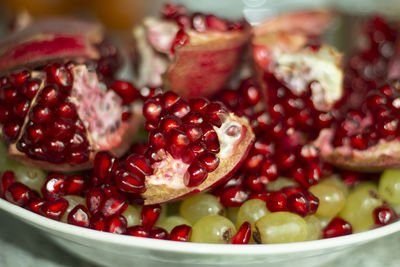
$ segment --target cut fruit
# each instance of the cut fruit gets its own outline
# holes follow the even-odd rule
[[[249,151],[254,139],[254,135],[248,122],[245,118],[238,117],[227,111],[224,105],[218,102],[210,102],[204,99],[192,99],[189,103],[172,92],[167,92],[161,95],[157,95],[145,102],[143,112],[147,120],[146,126],[151,129],[149,136],[149,146],[144,156],[134,153],[128,156],[124,163],[126,169],[133,175],[144,180],[146,191],[141,194],[146,205],[165,202],[212,188],[230,178],[234,171],[238,169]],[[154,106],[159,106],[161,110],[154,116]],[[196,115],[197,120],[193,120]]]
[[[168,89],[178,93],[185,98],[191,98],[213,95],[225,85],[239,64],[242,52],[249,35],[243,23],[237,23],[224,20],[212,15],[206,15],[198,13],[187,14],[185,8],[176,10],[175,14],[166,16],[162,19],[148,18],[144,20],[144,24],[134,29],[133,34],[136,42],[135,63],[138,79],[137,83],[142,86],[157,87],[163,85]]]

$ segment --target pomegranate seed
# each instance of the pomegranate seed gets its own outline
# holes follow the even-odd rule
[[[144,228],[149,230],[152,229],[159,217],[161,212],[161,206],[158,204],[153,205],[143,206],[141,212],[141,217],[142,225]]]
[[[224,20],[213,15],[207,15],[205,18],[206,23],[206,27],[210,29],[211,30],[219,31],[223,31],[223,32],[228,30],[228,26],[226,22]]]
[[[168,109],[172,107],[175,104],[181,99],[177,94],[171,91],[167,91],[161,96],[161,100],[162,106],[164,109]]]
[[[195,111],[191,111],[184,117],[184,121],[182,122],[189,124],[196,124],[194,125],[202,124],[204,122],[203,115],[199,112]],[[182,125],[185,126],[185,125],[186,124]]]
[[[199,32],[205,32],[207,29],[207,25],[206,21],[205,16],[199,13],[195,14],[193,14],[192,19],[192,25],[193,29],[194,29]]]
[[[292,212],[302,216],[304,216],[308,214],[310,209],[310,204],[308,200],[303,193],[296,193],[287,197],[287,209]]]
[[[191,226],[183,224],[184,225],[179,225],[174,227],[171,231],[169,238],[170,240],[174,241],[187,242],[190,240],[191,230],[192,230]]]
[[[100,214],[102,213],[98,213],[96,214],[90,218],[90,223],[89,227],[92,229],[99,231],[106,231],[106,221],[104,215]]]
[[[131,154],[125,161],[125,168],[130,172],[133,174],[139,175],[141,177],[148,176],[153,174],[153,169],[151,168],[150,161],[142,155],[135,154]]]
[[[30,106],[30,102],[27,100],[22,99],[18,101],[17,101],[14,106],[13,108],[13,112],[16,117],[20,118],[24,118],[28,111]]]
[[[175,54],[175,50],[178,48],[180,48],[188,43],[189,43],[189,35],[182,29],[180,29],[176,34],[176,35],[172,43],[171,49],[171,53],[174,54]]]
[[[146,228],[140,225],[136,225],[138,226],[129,227],[126,232],[127,235],[139,237],[149,237],[149,230]]]
[[[205,113],[205,109],[208,105],[210,103],[209,100],[208,100],[204,98],[198,98],[194,99],[190,99],[189,102],[190,107],[192,111],[196,111],[200,113],[200,114],[204,114]]]
[[[185,186],[190,187],[194,187],[199,185],[205,181],[208,175],[208,173],[205,167],[202,163],[197,160],[196,160],[191,163],[191,164],[187,170],[183,178]]]
[[[181,124],[182,123],[180,119],[176,117],[169,115],[166,116],[162,118],[161,119],[158,125],[158,128],[162,131],[166,133],[167,133],[171,130],[179,127]]]
[[[352,226],[348,222],[343,219],[339,217],[334,217],[329,223],[323,230],[322,233],[322,237],[325,238],[329,238],[347,235],[352,234]]]
[[[5,124],[4,125],[2,131],[5,137],[10,141],[15,141],[18,136],[21,129],[21,126],[19,122],[15,121],[9,121]]]
[[[71,127],[72,129],[72,126],[69,121],[62,119],[57,119],[51,124],[49,133],[50,131],[51,136],[56,137],[54,138],[64,139],[71,136],[73,133]]]
[[[118,159],[108,151],[100,151],[96,153],[94,160],[93,166],[93,170],[94,176],[98,178],[100,183],[109,183],[118,165]]]
[[[199,157],[199,160],[205,168],[206,168],[207,172],[212,172],[218,168],[220,161],[218,157],[214,154],[209,152],[207,152],[205,153]]]
[[[50,83],[54,83],[61,87],[62,88],[64,92],[69,88],[72,86],[72,78],[70,73],[64,66],[59,63],[53,63],[46,66],[45,69],[47,76],[47,82]]]
[[[187,102],[181,99],[180,99],[171,107],[169,112],[170,112],[175,116],[182,119],[184,117],[190,112],[190,108]]]
[[[26,81],[31,77],[31,73],[27,70],[20,71],[22,72],[12,74],[10,78],[10,82],[13,83],[14,86],[19,87]]]
[[[268,210],[272,212],[281,211],[286,211],[287,209],[287,197],[285,193],[278,191],[274,191],[276,192],[271,192],[267,202],[267,206]]]
[[[191,27],[191,23],[190,18],[186,15],[180,15],[176,16],[175,20],[179,27],[183,29],[189,28]]]
[[[15,182],[8,186],[6,191],[5,192],[4,196],[6,200],[16,205],[21,206],[25,206],[29,201],[31,197],[32,193],[30,188],[23,184],[18,182]]]
[[[45,137],[45,132],[42,126],[34,124],[30,124],[27,128],[26,130],[27,136],[29,140],[32,144],[38,144],[38,143],[43,141]]]
[[[262,163],[261,168],[260,172],[261,174],[261,175],[265,176],[268,181],[273,181],[277,179],[278,177],[278,170],[277,166],[274,161],[270,160],[271,159],[267,159]]]
[[[250,194],[249,199],[259,199],[263,201],[268,202],[271,194],[271,192],[265,191],[264,192],[260,192],[254,193],[254,192]]]
[[[265,190],[265,185],[262,181],[261,177],[258,176],[253,174],[251,174],[244,178],[244,187],[252,192],[261,192]]]
[[[49,107],[55,106],[58,102],[59,101],[61,96],[61,92],[59,91],[58,86],[54,85],[49,85],[42,89],[42,90],[40,93],[39,99],[39,103],[44,106]]]
[[[168,232],[164,229],[159,227],[153,227],[149,232],[149,236],[150,238],[159,239],[165,240],[169,238]]]
[[[203,134],[202,141],[204,141],[207,146],[207,147],[210,151],[210,146],[218,143],[219,144],[219,141],[218,136],[214,129],[210,124],[206,123],[205,123],[203,124],[202,125],[202,130]],[[219,145],[217,146],[219,147]],[[211,150],[210,152],[212,152]]]
[[[124,105],[128,105],[135,101],[135,100],[139,98],[139,94],[138,90],[134,87],[132,83],[125,81],[117,80],[112,83],[111,88],[113,90],[122,98]]]
[[[104,200],[101,208],[102,214],[106,217],[110,217],[116,215],[118,215],[122,213],[127,209],[128,205],[127,201],[120,195],[118,194],[113,194],[109,196],[106,196]]]
[[[201,129],[197,126],[199,125],[191,124],[183,124],[181,128],[182,128],[182,130],[186,135],[189,139],[190,142],[193,143],[200,139],[201,138],[203,134]]]
[[[242,188],[238,187],[225,187],[220,194],[219,201],[220,199],[221,204],[225,206],[226,207],[239,207],[248,199],[248,195]]]
[[[123,234],[126,232],[127,228],[127,222],[125,218],[121,215],[116,215],[106,218],[106,222],[105,231],[116,234]]]
[[[66,195],[73,195],[73,194],[77,195],[81,195],[84,190],[86,187],[86,180],[83,176],[79,175],[73,175],[67,178],[66,189],[65,191]]]
[[[65,103],[61,103],[58,109],[58,114],[61,118],[70,119],[75,119],[77,116],[76,109],[74,105],[72,103],[64,102]]]
[[[189,146],[190,142],[188,137],[185,133],[181,131],[176,129],[173,129],[168,133],[167,138],[167,144],[169,153],[175,158],[180,158]]]
[[[99,188],[95,187],[92,187],[91,189],[90,187],[86,193],[86,205],[88,208],[91,214],[93,215],[98,213],[103,205],[104,197],[103,191]]]
[[[125,170],[121,168],[116,171],[115,177],[115,181],[118,188],[122,191],[128,193],[138,194],[142,193],[146,190],[145,187],[144,179]]]
[[[52,115],[50,110],[48,107],[42,106],[38,105],[40,106],[35,106],[30,114],[30,118],[33,122],[40,123],[45,123],[50,121],[52,117]]]
[[[68,223],[74,225],[88,228],[90,223],[88,212],[87,208],[85,206],[81,205],[77,205],[72,209],[68,215],[67,220]]]
[[[162,110],[161,104],[157,100],[153,99],[150,99],[146,101],[143,107],[143,114],[146,119],[147,120],[152,123],[156,123],[157,122]]]
[[[377,207],[373,212],[375,224],[378,226],[383,226],[391,223],[397,221],[398,217],[396,213],[391,207],[385,206],[380,206],[382,207]]]
[[[36,94],[39,90],[40,84],[41,84],[40,80],[36,79],[30,79],[26,81],[21,88],[21,92],[28,100],[32,100],[36,95]]]
[[[15,182],[15,177],[14,172],[10,171],[6,171],[1,175],[0,186],[0,197],[4,197],[4,195],[9,186]]]
[[[65,195],[66,190],[67,178],[68,177],[63,174],[59,173],[53,173],[49,174],[44,184],[43,185],[41,190],[44,197],[49,200],[53,200],[61,197]]]
[[[35,213],[39,214],[39,209],[44,205],[45,201],[44,199],[38,198],[32,198],[34,199],[30,199],[29,203],[27,204],[27,208],[31,211]]]
[[[67,209],[69,205],[69,204],[67,200],[62,198],[58,198],[60,199],[51,200],[44,203],[39,209],[39,213],[44,216],[51,219],[59,221],[64,214]]]
[[[351,171],[345,171],[341,174],[341,178],[345,184],[348,188],[353,188],[357,186],[362,180],[363,175],[360,173],[355,172]]]
[[[220,127],[222,124],[221,118],[227,113],[226,107],[221,103],[215,102],[208,104],[205,110],[205,114],[208,121],[212,124],[218,127]]]
[[[233,244],[248,244],[250,240],[251,236],[251,225],[250,223],[246,221],[241,225],[236,234],[232,237],[231,242]]]

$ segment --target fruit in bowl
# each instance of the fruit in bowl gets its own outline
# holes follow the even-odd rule
[[[186,242],[229,244],[271,244],[308,241],[349,235],[393,223],[397,220],[399,171],[385,170],[381,175],[382,167],[398,167],[398,162],[375,156],[367,149],[383,142],[397,142],[395,115],[396,83],[376,88],[367,94],[353,89],[349,76],[365,85],[371,83],[371,77],[364,77],[366,69],[354,69],[354,58],[366,57],[365,65],[373,54],[375,61],[384,56],[387,68],[394,65],[392,58],[376,49],[391,42],[392,25],[383,19],[371,18],[360,35],[388,37],[372,41],[368,52],[355,52],[347,62],[336,49],[324,43],[323,34],[332,22],[333,13],[326,11],[311,11],[288,13],[269,20],[253,29],[211,15],[189,14],[184,6],[166,5],[162,10],[163,20],[146,20],[144,26],[135,30],[137,53],[151,61],[137,61],[140,71],[150,66],[152,71],[160,71],[155,64],[161,60],[163,69],[154,76],[159,84],[138,77],[144,88],[137,90],[132,84],[115,79],[114,66],[118,64],[114,47],[96,34],[100,29],[89,25],[70,32],[54,32],[54,24],[34,24],[11,35],[10,40],[32,33],[33,39],[44,29],[55,35],[73,39],[73,47],[63,54],[49,48],[38,54],[8,52],[3,57],[16,57],[2,68],[7,75],[0,90],[5,109],[2,131],[8,153],[13,158],[23,163],[33,162],[53,172],[46,173],[33,169],[37,175],[23,174],[20,163],[5,161],[0,183],[0,196],[12,203],[51,219],[90,229],[128,236]],[[54,136],[71,144],[58,119],[72,120],[74,126],[65,131],[68,136],[79,131],[86,133],[87,145],[83,146],[86,162],[69,160],[78,153],[67,145],[66,154],[51,150]],[[134,133],[121,131],[126,122],[140,117],[134,113],[135,100],[141,101],[147,142],[135,143],[128,149],[119,149],[118,144],[126,148],[135,137]],[[238,84],[229,83],[229,78],[240,62],[238,55],[241,49],[248,49],[256,71]],[[376,114],[392,121],[381,127],[378,134],[366,136],[375,142],[361,148],[357,135],[378,121]],[[230,65],[222,73],[200,63],[209,59],[214,52],[217,57],[226,57]],[[36,113],[36,108],[60,113],[67,104],[77,114],[71,117],[60,116],[47,121],[45,113]],[[194,59],[190,66],[196,68],[195,72],[178,71],[173,67],[186,68],[180,57],[189,51]],[[18,105],[13,106],[5,99],[29,101],[26,112],[19,118]],[[347,99],[355,94],[367,103],[357,106]],[[204,82],[204,90],[190,90],[190,82]],[[29,100],[26,95],[35,89],[28,86],[35,78],[39,84]],[[21,122],[14,136],[8,124]],[[21,65],[30,67],[30,71],[11,72]],[[177,74],[183,83],[175,88],[173,76]],[[376,83],[386,81],[385,74],[379,73]],[[36,127],[47,131],[42,140]],[[17,45],[30,48],[36,45],[22,42]],[[358,160],[354,149],[363,154],[363,160]],[[104,139],[114,141],[104,145],[97,143]],[[17,158],[13,152],[16,148],[22,156]],[[200,76],[199,80],[192,80],[192,73]],[[234,45],[229,54],[224,48]],[[56,57],[63,63],[51,63]],[[218,47],[209,45],[217,39]],[[340,136],[343,143],[335,143]],[[237,37],[240,43],[230,40]],[[158,87],[163,82],[164,91]],[[361,168],[367,161],[368,168]]]

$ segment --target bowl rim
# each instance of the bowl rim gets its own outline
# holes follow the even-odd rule
[[[0,198],[0,209],[22,220],[42,229],[50,229],[62,234],[66,234],[81,238],[83,237],[95,241],[102,242],[131,247],[168,252],[195,254],[220,255],[275,255],[293,253],[299,253],[316,250],[329,249],[333,249],[359,243],[363,243],[392,234],[396,232],[400,231],[400,220],[391,224],[363,232],[339,237],[301,242],[280,244],[252,244],[242,245],[181,242],[172,241],[113,234],[76,226],[50,219],[13,204],[5,200]]]

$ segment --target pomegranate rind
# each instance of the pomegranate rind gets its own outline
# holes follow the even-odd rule
[[[334,16],[332,12],[326,11],[310,11],[304,12],[290,13],[271,19],[253,29],[252,49],[252,53],[258,80],[263,92],[265,98],[267,98],[267,86],[263,80],[265,72],[273,74],[279,80],[289,88],[295,95],[299,95],[307,90],[310,82],[316,81],[320,85],[312,87],[312,100],[316,108],[321,111],[327,111],[331,110],[336,102],[341,99],[343,92],[342,84],[343,78],[343,73],[341,65],[343,55],[334,48],[327,45],[322,45],[316,48],[308,46],[311,41],[311,43],[323,33],[330,24]]]
[[[247,27],[241,30],[222,32],[209,30],[205,33],[199,33],[190,29],[184,30],[189,36],[189,43],[181,47],[175,48],[175,53],[173,53],[171,48],[175,35],[179,29],[178,25],[174,22],[161,20],[153,18],[148,18],[144,20],[144,25],[136,27],[133,31],[135,41],[134,64],[137,74],[137,83],[141,86],[146,86],[157,87],[162,85],[165,89],[174,91],[185,98],[205,97],[213,95],[224,86],[240,64],[243,50],[249,37],[249,31]]]
[[[241,166],[241,164],[247,156],[255,139],[254,135],[247,119],[231,115],[229,116],[242,125],[243,136],[234,153],[229,157],[221,159],[219,166],[212,172],[208,173],[207,179],[201,184],[195,187],[185,187],[179,188],[169,187],[164,184],[154,184],[150,183],[148,177],[146,177],[146,191],[141,195],[144,199],[144,204],[148,205],[167,202],[173,200],[179,199],[185,196],[209,190],[224,182],[231,177],[234,172]],[[177,179],[183,179],[183,177],[178,177]]]
[[[314,145],[320,149],[320,154],[323,160],[331,164],[340,168],[364,172],[377,172],[382,171],[388,168],[398,168],[400,165],[400,143],[397,141],[386,141],[382,140],[377,144],[365,150],[359,150],[344,146],[338,147],[333,147],[331,143],[333,136],[333,130],[329,129],[323,129],[318,138],[314,141]]]
[[[61,18],[49,18],[47,19],[39,20],[18,31],[12,33],[0,41],[0,73],[3,73],[24,67],[35,67],[57,59],[98,59],[100,56],[94,45],[101,42],[104,38],[105,31],[100,24],[73,19]]]

